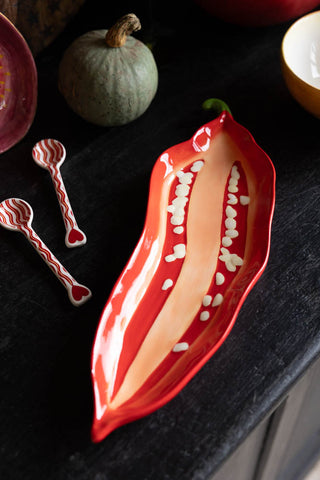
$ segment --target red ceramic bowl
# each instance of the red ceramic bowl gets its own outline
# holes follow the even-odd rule
[[[26,42],[23,37],[11,22],[2,14],[0,14],[0,153],[9,149],[23,138],[29,129],[33,121],[36,109],[37,99],[37,73],[35,63],[31,52]]]

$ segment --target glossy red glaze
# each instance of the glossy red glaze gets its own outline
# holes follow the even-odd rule
[[[226,111],[218,118],[200,128],[190,140],[170,148],[161,155],[155,164],[151,178],[149,199],[145,225],[141,238],[112,292],[102,314],[96,336],[92,356],[92,375],[95,397],[95,413],[92,430],[92,439],[97,443],[117,427],[146,415],[165,404],[176,395],[216,351],[229,334],[243,302],[265,268],[269,252],[271,224],[275,199],[275,172],[271,160],[257,145],[248,131],[233,120]],[[160,315],[170,302],[179,314],[179,307],[183,308],[184,299],[177,296],[177,286],[182,277],[187,277],[185,267],[192,256],[188,250],[194,228],[190,222],[198,220],[190,206],[194,204],[197,193],[196,186],[198,181],[215,173],[215,162],[220,162],[214,149],[220,142],[227,151],[227,172],[221,190],[220,207],[210,206],[217,210],[218,242],[216,265],[213,261],[211,279],[204,293],[214,298],[217,293],[223,296],[222,304],[205,306],[198,302],[194,305],[191,321],[185,323],[182,328],[175,318],[164,318]],[[226,268],[221,241],[225,235],[226,207],[230,204],[228,185],[233,167],[238,171],[236,217],[239,236],[232,241],[231,253],[244,261],[232,271]],[[174,200],[179,183],[177,177],[181,172],[189,174],[193,171],[185,212],[184,231],[178,235],[172,229],[170,206]],[[165,261],[177,244],[186,244],[186,255],[171,262]],[[173,351],[172,339],[178,334],[176,344],[188,344],[188,350],[179,352]],[[208,264],[194,265],[195,277],[208,269]],[[193,278],[186,278],[185,282],[190,288],[185,294],[185,300],[192,296]],[[199,161],[204,161],[205,168],[198,173],[191,168]],[[216,283],[216,272],[224,273],[225,281],[221,286]],[[240,205],[240,195],[246,196],[250,193],[250,205]],[[173,283],[172,289],[162,290],[163,282],[170,277]],[[168,331],[164,330],[157,338],[154,333],[163,321]],[[139,365],[138,356],[149,348],[147,355]],[[206,310],[210,319],[203,321],[199,315]],[[206,222],[213,222],[212,217],[203,216]],[[200,244],[206,245],[206,239],[199,239]],[[161,357],[158,351],[162,348],[164,352]],[[214,165],[214,169],[209,169],[210,163]]]
[[[26,42],[23,37],[10,21],[2,14],[0,14],[0,153],[6,151],[22,139],[29,129],[33,121],[36,109],[37,99],[37,73],[35,63],[31,52]]]
[[[320,0],[266,0],[262,1],[252,0],[196,0],[196,2],[204,8],[210,14],[228,22],[246,26],[263,26],[276,24],[290,20],[309,12],[320,4]]]

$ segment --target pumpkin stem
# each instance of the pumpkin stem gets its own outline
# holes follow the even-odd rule
[[[105,38],[106,43],[111,47],[115,48],[123,46],[125,44],[127,36],[136,31],[141,30],[141,25],[140,21],[135,14],[127,14],[120,18],[107,32]]]

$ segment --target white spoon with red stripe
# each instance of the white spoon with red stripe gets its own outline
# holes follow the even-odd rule
[[[66,230],[65,242],[66,246],[70,248],[80,246],[86,243],[86,236],[79,228],[75,219],[67,193],[63,181],[60,170],[60,168],[65,159],[66,151],[62,143],[54,139],[44,139],[35,144],[32,151],[32,155],[35,162],[41,167],[48,170],[50,174],[56,191]]]
[[[68,293],[69,298],[73,305],[78,306],[86,302],[92,295],[90,290],[86,287],[78,283],[61,264],[42,241],[33,229],[31,225],[33,217],[33,211],[30,205],[22,199],[16,198],[11,198],[3,201],[0,205],[0,224],[7,229],[23,233],[42,258],[47,264],[66,289]]]

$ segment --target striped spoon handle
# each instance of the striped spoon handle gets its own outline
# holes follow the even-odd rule
[[[66,289],[70,300],[73,305],[79,306],[86,302],[92,295],[90,290],[86,287],[78,283],[62,265],[40,238],[30,225],[24,225],[19,229],[26,237],[41,257],[60,281]]]
[[[87,242],[86,235],[79,229],[74,215],[60,171],[60,167],[56,165],[57,166],[51,166],[49,170],[51,175],[52,180],[55,188],[63,218],[66,230],[65,240],[66,246],[70,248],[83,245]]]

